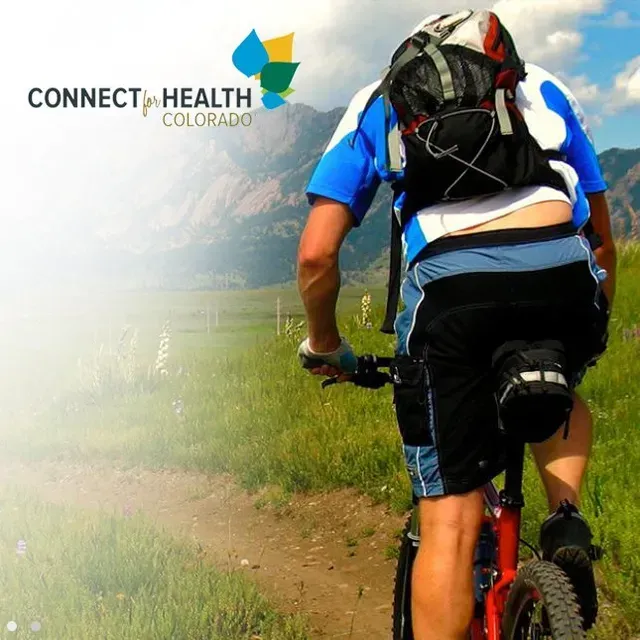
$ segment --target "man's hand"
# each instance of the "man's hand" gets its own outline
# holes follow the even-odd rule
[[[312,349],[309,342],[309,338],[305,338],[300,345],[298,351],[298,356],[303,367],[311,371],[314,375],[337,376],[344,377],[340,374],[346,374],[343,379],[348,379],[348,375],[355,372],[357,365],[357,359],[350,345],[346,339],[342,338],[338,348],[328,353],[320,353]]]

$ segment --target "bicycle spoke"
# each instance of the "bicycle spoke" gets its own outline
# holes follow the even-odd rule
[[[542,640],[552,637],[548,622],[544,605],[539,601],[534,600],[531,604],[531,611],[527,612],[528,620],[523,626],[521,640]]]

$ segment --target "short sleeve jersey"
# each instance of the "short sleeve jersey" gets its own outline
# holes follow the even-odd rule
[[[528,205],[545,200],[566,200],[573,206],[573,220],[576,228],[581,228],[589,217],[589,207],[585,194],[606,191],[606,186],[583,111],[569,89],[556,77],[536,65],[526,64],[527,77],[517,85],[516,103],[524,117],[530,132],[543,149],[556,150],[565,154],[566,162],[552,161],[554,168],[564,176],[570,193],[569,198],[563,192],[544,186],[513,189],[488,197],[435,204],[418,212],[404,228],[403,243],[406,259],[411,261],[427,244],[448,233],[477,225]],[[306,191],[310,204],[320,195],[346,204],[352,212],[356,227],[360,224],[370,207],[380,184],[402,178],[402,171],[393,174],[386,170],[384,161],[387,136],[382,99],[378,99],[367,112],[353,147],[351,142],[366,102],[378,83],[373,83],[357,93],[351,101],[314,171]],[[392,111],[389,127],[397,126],[397,115]],[[394,200],[397,208],[402,207],[403,193]]]

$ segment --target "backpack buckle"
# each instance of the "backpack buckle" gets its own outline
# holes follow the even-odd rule
[[[410,37],[410,43],[420,50],[424,49],[428,45],[430,41],[430,36],[424,32],[420,31]]]

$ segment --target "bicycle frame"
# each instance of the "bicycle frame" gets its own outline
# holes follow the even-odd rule
[[[495,574],[491,582],[492,586],[485,594],[484,619],[474,619],[471,630],[471,640],[501,640],[502,636],[501,622],[504,612],[510,586],[516,578],[520,537],[521,511],[524,504],[522,492],[522,482],[524,459],[524,443],[513,441],[508,448],[508,457],[509,463],[506,470],[504,489],[500,493],[492,482],[484,486],[484,499],[488,514],[484,516],[484,521],[491,522],[496,541]]]

